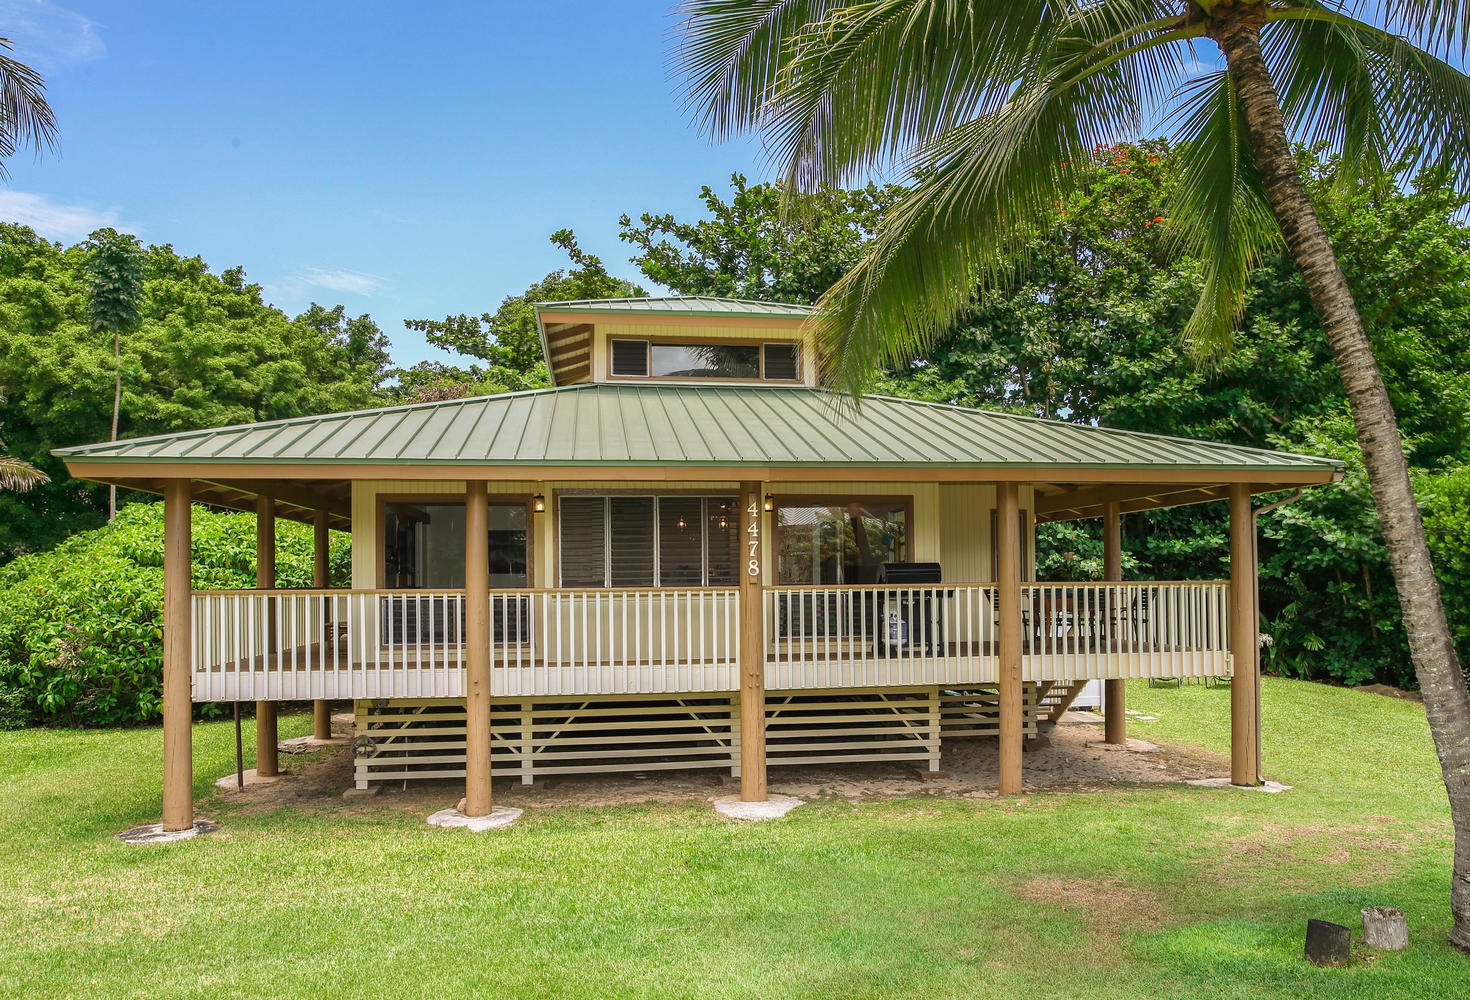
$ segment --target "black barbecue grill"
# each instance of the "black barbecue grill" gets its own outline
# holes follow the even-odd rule
[[[886,563],[880,568],[876,582],[880,585],[923,588],[917,592],[906,590],[877,591],[877,650],[880,655],[894,655],[905,649],[921,649],[929,654],[944,647],[943,618],[944,597],[950,596],[929,587],[942,582],[941,565],[936,562]]]

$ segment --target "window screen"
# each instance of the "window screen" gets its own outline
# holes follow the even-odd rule
[[[781,380],[792,381],[800,379],[797,344],[784,344],[768,343],[763,346],[764,362],[764,370],[763,377],[767,380]]]
[[[655,585],[655,564],[654,499],[647,497],[609,497],[609,585],[616,587],[650,587]]]
[[[563,497],[560,503],[560,577],[564,587],[601,587],[606,585],[606,506],[604,497]]]
[[[707,498],[706,503],[707,515],[707,584],[711,586],[734,586],[740,581],[738,576],[740,531],[736,500],[724,498]]]
[[[662,586],[700,586],[704,578],[704,532],[703,499],[696,497],[666,497],[659,500],[659,581]]]
[[[648,360],[649,346],[648,341],[638,340],[611,340],[611,373],[616,376],[647,376],[649,372]]]

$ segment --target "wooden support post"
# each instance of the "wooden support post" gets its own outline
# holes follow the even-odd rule
[[[256,502],[257,524],[257,590],[274,590],[276,585],[275,572],[276,545],[275,538],[275,502],[270,496],[258,496]],[[258,777],[271,777],[279,775],[277,708],[276,702],[271,700],[256,700],[256,772]],[[277,619],[273,609],[266,619],[267,634],[262,647],[268,662],[278,651],[276,645]]]
[[[1121,523],[1121,504],[1116,501],[1107,501],[1103,520],[1104,580],[1110,582],[1122,582]],[[1105,742],[1109,744],[1121,745],[1127,742],[1125,681],[1121,679],[1107,679],[1104,684]],[[1111,612],[1120,623],[1123,609],[1113,606]]]
[[[1229,490],[1231,561],[1230,587],[1231,599],[1230,642],[1233,664],[1231,691],[1231,783],[1250,787],[1260,783],[1260,765],[1258,751],[1259,716],[1257,698],[1259,678],[1259,649],[1258,616],[1255,604],[1255,544],[1249,484],[1232,484]]]
[[[491,636],[488,562],[488,494],[486,481],[473,479],[466,484],[465,555],[466,771],[465,814],[472,817],[488,816],[492,809],[491,731]]]
[[[313,513],[314,543],[313,588],[326,591],[330,585],[330,546],[329,515],[327,511],[318,510]],[[330,740],[332,736],[330,703],[325,699],[318,699],[313,702],[313,737],[318,740]],[[323,624],[324,628],[331,628],[330,615]]]
[[[191,548],[190,481],[170,479],[165,485],[165,516],[163,664],[163,828],[168,831],[188,830],[194,823],[193,801],[191,664]]]
[[[740,579],[739,594],[740,636],[741,800],[746,801],[763,801],[767,799],[766,723],[764,670],[765,662],[763,567],[764,522],[762,484],[758,482],[742,482],[740,493],[741,515]]]
[[[999,684],[999,792],[1005,796],[1022,792],[1023,771],[1022,766],[1024,731],[1022,675],[1021,550],[1019,500],[1018,486],[1014,483],[999,483],[997,487],[997,610],[999,618],[998,680]]]

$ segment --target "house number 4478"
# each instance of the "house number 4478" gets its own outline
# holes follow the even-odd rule
[[[759,553],[760,547],[760,500],[752,500],[747,509],[746,542],[748,551],[747,574],[753,578],[759,577],[761,572]]]

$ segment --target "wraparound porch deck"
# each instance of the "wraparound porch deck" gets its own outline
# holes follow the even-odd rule
[[[192,694],[196,702],[465,697],[466,653],[464,591],[375,590],[195,592],[194,596]],[[740,594],[734,587],[678,590],[515,590],[490,593],[491,694],[495,697],[664,694],[731,692],[740,688]],[[765,686],[784,691],[998,683],[999,623],[994,585],[965,585],[767,588],[762,596]],[[1023,588],[1020,629],[1023,635],[1022,679],[1029,683],[1090,679],[1228,676],[1228,585],[1222,582],[1040,583]]]

